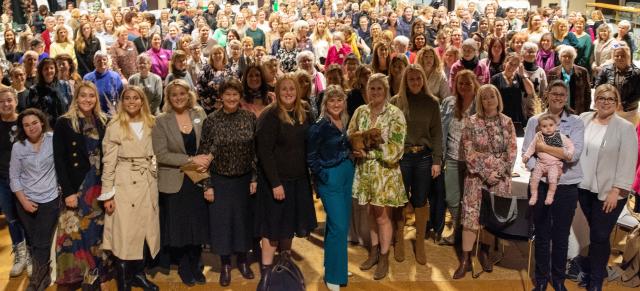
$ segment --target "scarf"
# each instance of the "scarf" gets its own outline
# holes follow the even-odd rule
[[[346,40],[346,41],[351,47],[353,53],[357,56],[358,60],[360,60],[361,59],[361,55],[357,45],[357,42],[356,33],[352,33],[349,39]]]
[[[555,52],[553,51],[546,51],[542,49],[540,49],[536,56],[536,65],[537,65],[543,68],[546,73],[548,73],[551,69],[555,67]]]
[[[525,70],[531,72],[535,71],[539,68],[537,64],[534,62],[528,62],[524,61],[523,64]]]
[[[186,75],[186,70],[180,70],[174,69],[172,72],[172,73],[176,80],[177,79],[183,79]]]
[[[476,56],[474,56],[474,58],[470,60],[466,60],[463,58],[460,59],[461,63],[464,67],[466,69],[474,71],[478,64],[478,57]]]
[[[320,75],[318,72],[314,72],[314,76],[313,80],[315,89],[316,95],[320,92],[324,91],[324,89]]]

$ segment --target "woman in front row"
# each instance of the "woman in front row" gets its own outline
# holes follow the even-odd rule
[[[54,165],[53,138],[46,115],[40,110],[33,108],[25,109],[18,117],[17,121],[18,133],[11,153],[10,170],[10,187],[15,194],[18,202],[16,207],[18,216],[24,227],[33,262],[33,272],[29,279],[28,290],[45,290],[51,283],[50,253],[59,211],[59,196]]]
[[[359,205],[369,205],[371,246],[367,260],[360,265],[360,270],[368,270],[377,264],[373,279],[378,280],[385,278],[389,268],[388,258],[392,237],[393,227],[391,221],[391,215],[395,208],[404,206],[408,201],[403,182],[399,163],[404,151],[404,143],[407,127],[403,112],[397,107],[389,103],[389,86],[386,75],[378,73],[370,77],[366,87],[368,104],[359,106],[349,124],[348,135],[374,128],[381,130],[384,141],[379,148],[368,151],[362,150],[354,150],[353,154],[358,159],[353,186],[353,197],[357,199]]]
[[[93,83],[85,81],[76,84],[76,91],[70,105],[69,111],[56,122],[53,139],[56,173],[65,207],[59,221],[56,243],[57,284],[64,285],[76,284],[81,282],[98,288],[101,283],[111,279],[109,275],[101,246],[104,226],[104,209],[97,199],[101,185],[101,172],[102,142],[105,132],[107,118],[100,108],[99,95],[96,87]],[[71,232],[65,231],[70,229],[76,230]]]
[[[580,159],[584,178],[579,185],[579,195],[578,199],[582,210],[588,222],[590,231],[589,260],[591,268],[591,275],[587,291],[602,291],[603,280],[607,277],[606,268],[611,248],[609,238],[619,216],[626,203],[633,182],[637,157],[634,153],[638,152],[638,141],[633,124],[618,116],[615,110],[621,106],[620,96],[617,89],[612,85],[604,84],[597,87],[595,91],[595,112],[583,113],[580,117],[585,126],[585,144]]]
[[[139,87],[131,86],[123,90],[115,117],[107,127],[103,143],[103,160],[102,193],[98,199],[104,202],[106,214],[102,248],[111,251],[116,259],[116,278],[118,290],[131,290],[132,286],[141,288],[147,291],[158,291],[159,287],[147,279],[144,270],[145,265],[144,260],[147,256],[156,257],[160,248],[160,235],[156,159],[152,146],[152,129],[156,122],[150,111],[145,94]]]
[[[307,136],[307,160],[311,171],[314,175],[317,189],[327,215],[324,249],[325,282],[330,291],[340,290],[340,286],[348,283],[348,270],[347,239],[352,200],[351,196],[354,172],[354,165],[350,158],[351,149],[345,132],[348,124],[349,117],[347,111],[346,95],[340,85],[329,85],[325,91],[321,106],[320,119],[312,125]]]
[[[205,116],[204,110],[197,105],[197,97],[190,84],[181,79],[176,79],[168,84],[165,89],[163,113],[157,117],[155,126],[152,131],[152,141],[158,164],[158,181],[161,233],[161,243],[164,251],[173,255],[179,262],[178,274],[184,284],[190,286],[207,283],[205,277],[200,269],[201,245],[208,242],[207,211],[206,203],[203,197],[203,190],[193,181],[180,170],[181,166],[192,163],[204,170],[208,167],[210,160],[209,155],[196,155],[198,144],[200,140],[202,127]]]
[[[300,89],[296,81],[295,75],[288,73],[278,79],[275,91],[276,97],[273,103],[266,107],[257,123],[256,138],[256,146],[259,165],[255,225],[256,235],[262,237],[262,264],[261,275],[271,268],[276,250],[280,251],[280,256],[290,256],[291,245],[294,236],[305,237],[309,235],[311,231],[317,227],[316,217],[306,160],[306,135],[310,124],[309,113],[305,109],[305,105],[299,97]]]
[[[535,243],[535,291],[546,290],[549,278],[555,290],[566,290],[564,284],[570,228],[573,220],[578,198],[578,184],[582,179],[582,173],[578,161],[581,155],[584,141],[584,125],[568,106],[569,87],[561,80],[557,80],[550,83],[545,93],[548,106],[546,113],[556,114],[561,120],[559,128],[560,133],[569,137],[574,145],[574,157],[568,157],[561,148],[549,146],[544,143],[537,144],[536,150],[555,156],[565,161],[562,174],[559,181],[553,204],[549,205],[544,204],[549,185],[541,181],[538,188],[538,202],[533,208],[533,217],[536,238]],[[534,138],[538,124],[538,116],[534,116],[528,120],[522,149],[524,153]],[[527,168],[532,170],[536,161],[535,156],[527,162]]]
[[[254,137],[255,136],[256,118],[253,113],[240,108],[240,103],[242,99],[242,85],[238,79],[233,77],[221,84],[218,92],[223,106],[210,114],[204,121],[202,137],[198,154],[204,155],[212,159],[210,168],[211,178],[203,182],[205,188],[204,197],[208,202],[211,246],[213,253],[220,255],[222,264],[219,282],[221,286],[229,286],[231,278],[231,255],[236,255],[237,266],[244,279],[254,279],[254,274],[247,259],[247,253],[252,247],[252,241],[253,235],[250,208],[250,196],[256,193],[256,161]]]
[[[463,255],[458,268],[453,275],[453,279],[462,279],[471,268],[471,251],[477,238],[477,233],[480,228],[479,220],[482,195],[482,189],[485,188],[490,192],[502,197],[511,195],[511,173],[517,154],[516,134],[514,125],[510,118],[502,113],[503,105],[499,90],[495,86],[489,84],[480,86],[476,95],[475,104],[477,113],[466,119],[462,133],[461,139],[463,159],[466,163],[466,172],[462,205],[462,243]],[[478,258],[483,270],[488,272],[492,270],[492,265],[488,258],[488,246],[479,250]]]

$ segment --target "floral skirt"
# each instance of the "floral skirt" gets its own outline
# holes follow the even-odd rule
[[[59,220],[55,243],[57,260],[56,264],[57,272],[56,284],[76,284],[82,282],[91,284],[96,280],[103,282],[107,280],[107,255],[101,250],[102,238],[104,226],[104,211],[102,205],[97,199],[101,192],[101,184],[100,177],[96,175],[96,169],[92,167],[86,175],[79,191],[78,204],[76,209],[63,208]]]

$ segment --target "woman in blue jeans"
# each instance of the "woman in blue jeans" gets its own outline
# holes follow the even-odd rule
[[[611,248],[609,238],[620,214],[626,203],[634,177],[637,159],[638,143],[634,125],[619,116],[615,110],[621,106],[620,94],[615,86],[608,84],[603,84],[596,88],[594,96],[596,112],[584,112],[580,117],[585,126],[585,134],[584,149],[580,158],[584,178],[579,185],[579,203],[589,225],[590,232],[589,259],[591,273],[587,291],[602,291],[603,280],[607,277],[606,268]]]
[[[351,200],[354,171],[354,166],[350,158],[351,149],[347,138],[346,131],[349,118],[346,109],[346,95],[339,85],[330,85],[325,91],[321,107],[320,119],[310,127],[308,134],[307,149],[307,159],[309,167],[314,175],[318,193],[321,199],[327,215],[324,246],[325,250],[324,259],[325,274],[324,279],[329,290],[339,290],[340,286],[348,282],[347,258],[347,236],[349,229],[349,221],[351,209]]]
[[[18,116],[16,109],[18,103],[16,91],[9,87],[0,88],[0,206],[8,223],[9,232],[12,243],[14,258],[13,266],[10,271],[10,277],[20,276],[26,268],[28,275],[31,275],[31,262],[25,239],[23,226],[18,219],[16,211],[16,200],[13,193],[10,188],[9,179],[9,165],[12,147],[17,133],[17,120]]]
[[[575,149],[573,156],[568,158],[562,148],[549,146],[543,142],[536,145],[536,152],[545,152],[561,159],[565,162],[562,174],[558,184],[553,204],[549,205],[544,204],[548,189],[546,181],[541,181],[538,188],[538,202],[533,207],[533,218],[535,229],[535,291],[545,291],[550,279],[554,290],[561,291],[567,290],[564,285],[568,246],[568,239],[578,199],[578,185],[583,177],[579,161],[583,149],[584,137],[584,126],[582,122],[567,105],[569,89],[561,79],[550,83],[545,93],[548,104],[547,113],[558,115],[560,119],[559,132],[571,139]],[[526,128],[522,150],[523,154],[535,138],[539,114],[529,119]],[[532,157],[527,164],[527,169],[532,170],[536,162],[536,158]]]

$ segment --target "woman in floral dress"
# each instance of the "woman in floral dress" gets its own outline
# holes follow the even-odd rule
[[[85,81],[78,84],[68,112],[60,118],[55,127],[53,141],[54,159],[58,182],[61,187],[65,206],[62,210],[59,220],[56,242],[57,270],[57,284],[65,285],[81,283],[97,287],[108,280],[105,256],[101,248],[104,223],[104,209],[97,199],[101,192],[100,168],[102,140],[104,136],[107,117],[102,113],[98,99],[99,94],[94,84]]]
[[[461,138],[463,159],[466,163],[466,175],[464,179],[464,191],[462,205],[462,240],[463,256],[458,267],[453,276],[454,280],[462,278],[471,267],[470,253],[476,239],[477,232],[480,227],[479,219],[482,194],[482,188],[486,188],[499,196],[511,195],[511,172],[516,159],[517,149],[515,128],[510,118],[501,113],[503,109],[502,99],[498,90],[495,86],[488,84],[480,87],[475,98],[476,114],[465,119]],[[490,271],[492,267],[487,257],[486,249],[481,249],[478,256],[482,268],[486,271]]]
[[[400,109],[389,103],[389,86],[386,75],[378,73],[370,77],[366,88],[369,104],[361,106],[355,111],[348,128],[348,135],[374,128],[381,130],[384,141],[378,148],[369,151],[359,150],[352,152],[357,159],[355,177],[353,187],[353,196],[360,205],[369,205],[369,213],[378,225],[372,226],[371,237],[371,247],[368,259],[360,266],[360,270],[367,270],[378,264],[374,274],[374,279],[378,280],[386,277],[388,270],[388,257],[393,228],[390,218],[393,207],[402,207],[408,200],[402,179],[399,163],[404,151],[404,141],[407,127],[403,113]]]

